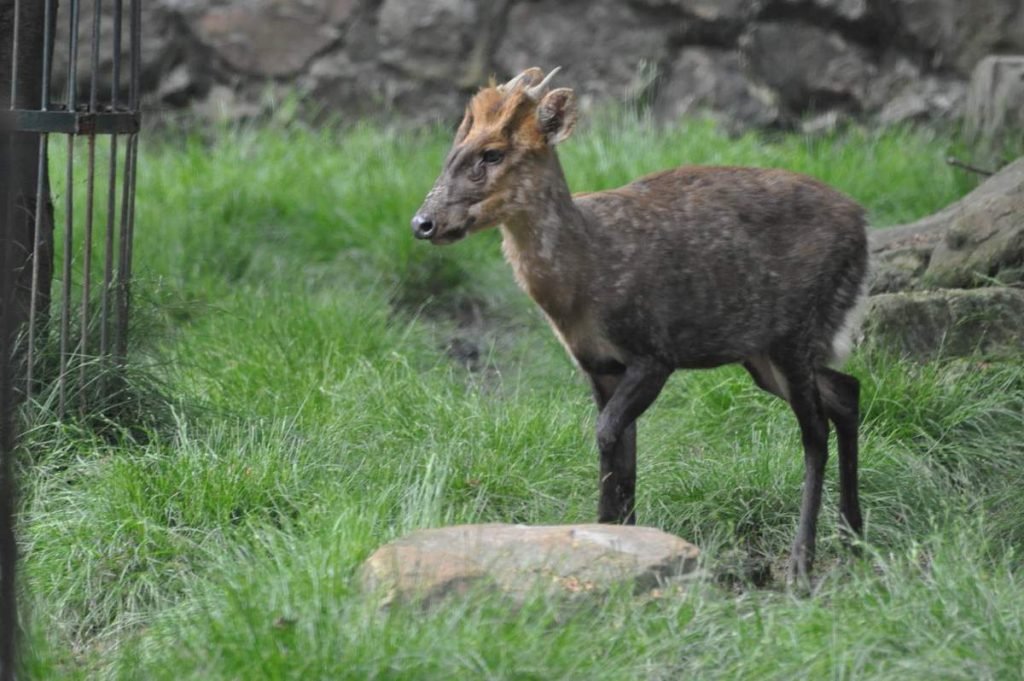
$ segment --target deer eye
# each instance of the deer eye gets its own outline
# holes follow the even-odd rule
[[[504,158],[504,151],[497,149],[487,149],[482,152],[481,159],[485,164],[491,164],[491,165],[500,163]]]

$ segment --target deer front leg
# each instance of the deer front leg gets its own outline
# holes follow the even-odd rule
[[[619,441],[610,450],[610,456],[601,451],[599,484],[600,496],[598,515],[599,522],[630,524],[635,524],[635,472],[636,450],[636,428],[635,423],[627,427]],[[600,374],[590,373],[589,375],[599,416],[602,412],[621,381],[622,374]]]
[[[600,455],[600,497],[598,511],[598,522],[635,524],[636,434],[635,420],[655,401],[672,370],[658,362],[646,361],[632,364],[620,375],[591,375],[595,399],[600,410],[596,427],[597,442]]]

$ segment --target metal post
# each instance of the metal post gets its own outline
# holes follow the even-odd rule
[[[13,458],[14,454],[14,337],[16,332],[14,320],[14,213],[15,195],[14,182],[10,181],[16,147],[13,136],[5,123],[0,122],[0,143],[6,151],[0,155],[0,177],[9,178],[0,188],[0,319],[0,681],[13,681],[15,677],[18,616],[16,592],[17,545],[14,530],[15,487]],[[19,41],[20,2],[15,0],[13,16],[11,99],[11,110],[16,106]]]
[[[15,678],[17,630],[18,624],[16,589],[17,546],[14,530],[15,485],[13,460],[15,443],[13,386],[14,378],[14,338],[16,331],[13,318],[14,314],[13,242],[14,200],[13,183],[7,183],[0,197],[0,241],[3,245],[0,267],[0,356],[0,681],[11,681]],[[12,136],[4,129],[0,135],[0,142],[13,151]],[[6,173],[9,169],[0,165],[0,173]],[[11,161],[11,154],[7,154],[7,160]]]
[[[13,681],[16,664],[17,620],[16,582],[17,546],[14,531],[14,514],[15,494],[13,458],[14,454],[14,404],[13,393],[14,371],[14,280],[13,235],[14,213],[14,182],[6,182],[0,193],[0,264],[0,681]],[[0,177],[9,177],[9,167],[14,165],[13,156],[16,149],[12,135],[0,122],[0,143],[7,149],[0,161]],[[19,18],[16,4],[14,16],[16,27]],[[12,84],[12,101],[17,89]]]

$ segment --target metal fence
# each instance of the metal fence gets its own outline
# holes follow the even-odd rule
[[[13,17],[10,41],[10,88],[6,114],[14,172],[35,180],[35,188],[18,197],[19,181],[9,183],[15,194],[8,202],[8,220],[13,226],[13,237],[7,241],[14,261],[14,316],[22,330],[16,355],[23,369],[17,376],[24,395],[30,399],[52,385],[46,396],[61,417],[67,412],[72,394],[83,409],[90,393],[88,367],[98,361],[119,365],[126,359],[137,158],[140,121],[141,0],[6,0]],[[55,135],[63,138],[63,181],[54,183],[58,206],[51,201],[49,149]],[[59,283],[59,295],[51,299],[51,285]],[[35,154],[28,152],[27,140],[34,140]],[[75,159],[84,143],[86,159]],[[106,168],[97,169],[97,157]]]
[[[17,403],[44,394],[62,418],[68,410],[74,394],[83,410],[91,392],[87,390],[89,363],[122,366],[127,353],[135,190],[140,120],[141,0],[0,0],[0,313],[0,681],[15,678],[14,644],[18,625],[15,598],[14,480],[15,414]],[[63,183],[56,185],[61,206],[54,210],[50,182],[50,146],[54,135],[65,138]],[[80,142],[86,145],[84,162],[75,155]],[[54,281],[59,281],[59,298],[50,299]],[[63,71],[55,81],[54,63],[60,63]],[[55,277],[54,257],[60,254],[60,265]],[[98,157],[107,166],[97,172]],[[62,213],[59,228],[53,216]]]

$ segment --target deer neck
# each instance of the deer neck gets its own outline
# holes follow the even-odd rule
[[[571,318],[577,308],[582,291],[575,283],[584,281],[588,270],[586,245],[588,226],[586,219],[574,202],[557,156],[553,152],[540,166],[540,171],[524,190],[525,195],[502,225],[503,250],[521,288],[529,294],[556,323]]]

